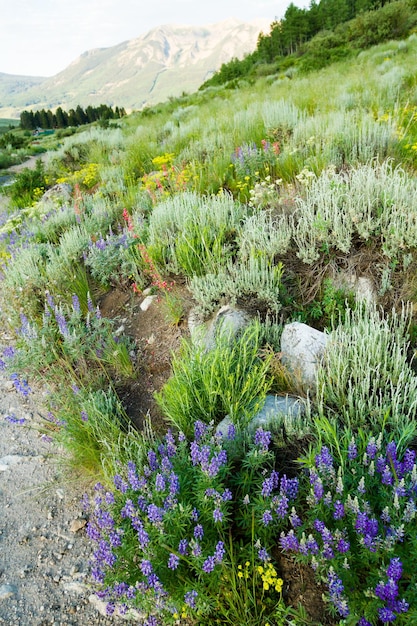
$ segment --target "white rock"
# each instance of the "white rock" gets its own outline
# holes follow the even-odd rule
[[[148,295],[142,302],[140,305],[140,309],[143,311],[147,311],[153,302],[157,297],[156,295]]]
[[[328,335],[305,324],[298,322],[293,322],[284,327],[281,339],[282,362],[292,374],[303,388],[310,388],[315,392],[318,365],[323,355],[328,339]]]

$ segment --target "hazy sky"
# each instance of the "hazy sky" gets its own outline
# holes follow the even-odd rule
[[[205,25],[233,17],[246,21],[262,17],[270,22],[283,16],[290,0],[78,0],[0,0],[0,72],[34,76],[51,76],[64,69],[83,52],[94,48],[111,46],[139,36],[156,26],[169,23],[174,24]],[[294,0],[298,6],[307,6],[308,2]]]

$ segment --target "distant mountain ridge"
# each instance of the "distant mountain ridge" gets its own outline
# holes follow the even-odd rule
[[[259,33],[268,31],[270,24],[266,21],[245,22],[235,19],[231,19],[205,26],[163,25],[153,29],[135,39],[126,41],[111,47],[94,49],[84,52],[65,69],[53,77],[47,78],[13,76],[0,73],[0,117],[18,117],[23,109],[54,109],[59,106],[67,110],[79,104],[83,106],[104,104],[121,106],[127,109],[137,109],[163,101],[172,96],[178,96],[182,93],[194,91],[224,63],[235,57],[240,58],[255,49]]]

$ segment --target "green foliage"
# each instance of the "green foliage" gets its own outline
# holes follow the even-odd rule
[[[38,198],[39,190],[44,190],[46,186],[44,167],[42,162],[39,158],[36,163],[36,166],[33,170],[26,168],[19,173],[11,186],[10,191],[12,202],[17,208],[22,208],[30,206],[34,200]]]
[[[339,325],[344,323],[347,309],[355,310],[355,301],[353,293],[346,288],[337,287],[331,279],[324,279],[317,296],[303,308],[300,312],[295,315],[299,320],[316,327],[330,331]]]
[[[281,307],[280,298],[280,291],[283,268],[282,264],[275,264],[263,254],[262,249],[258,255],[254,252],[240,262],[228,262],[225,269],[214,274],[210,273],[200,277],[194,276],[190,282],[190,289],[199,306],[200,310],[206,315],[211,313],[218,305],[228,303],[234,305],[240,302],[245,302],[254,309],[255,305],[260,309],[278,313]]]
[[[161,268],[165,265],[167,269],[175,273],[183,273],[189,276],[202,275],[224,265],[233,252],[234,234],[244,213],[244,207],[234,202],[232,198],[225,194],[218,197],[204,198],[192,193],[176,194],[172,199],[170,199],[157,205],[150,216],[147,245],[147,251],[154,262]]]
[[[184,342],[181,353],[172,357],[172,376],[156,396],[158,403],[167,419],[188,436],[192,431],[193,425],[195,419],[208,423],[213,419],[216,424],[228,414],[235,423],[243,426],[257,410],[261,406],[271,384],[271,378],[268,371],[271,355],[267,354],[260,358],[260,332],[259,325],[253,324],[235,342],[229,337],[227,331],[219,331],[214,348],[210,350]]]
[[[138,265],[138,255],[136,255],[134,249],[137,245],[137,240],[134,239],[128,231],[120,235],[109,234],[104,238],[100,237],[90,244],[85,260],[85,264],[90,270],[92,276],[102,287],[117,286],[129,286],[132,282],[141,290],[144,286],[144,281]]]

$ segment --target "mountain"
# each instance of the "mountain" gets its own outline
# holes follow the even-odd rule
[[[29,78],[0,74],[0,117],[18,117],[22,109],[55,109],[58,105],[67,110],[79,104],[83,106],[104,104],[122,106],[128,110],[137,109],[163,101],[170,97],[194,91],[224,63],[235,57],[241,58],[255,49],[259,33],[268,31],[269,25],[268,21],[244,22],[234,18],[219,23],[203,26],[165,25],[155,28],[135,39],[126,41],[112,47],[89,50],[76,59],[65,70],[50,78]]]

